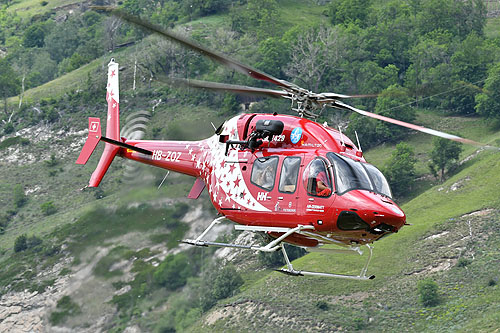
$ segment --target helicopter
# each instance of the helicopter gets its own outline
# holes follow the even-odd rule
[[[314,121],[316,111],[328,107],[350,111],[433,135],[464,143],[482,145],[474,141],[361,110],[344,103],[343,99],[359,97],[334,93],[316,93],[272,76],[198,44],[186,38],[112,7],[94,5],[93,9],[108,12],[124,20],[167,38],[216,61],[229,68],[258,80],[266,81],[277,86],[276,90],[195,80],[171,79],[175,82],[192,87],[243,94],[290,99],[292,109],[298,115],[244,113],[227,120],[216,129],[213,136],[198,141],[129,140],[120,136],[119,105],[119,66],[112,58],[108,65],[106,137],[102,135],[100,118],[89,117],[87,139],[76,162],[81,165],[86,163],[101,140],[105,146],[99,162],[89,181],[88,187],[97,187],[116,156],[191,176],[195,179],[187,198],[198,199],[205,188],[219,216],[196,238],[182,240],[183,243],[198,246],[228,247],[266,252],[281,251],[287,266],[277,271],[294,276],[318,276],[359,280],[371,280],[376,276],[366,274],[372,255],[372,243],[397,232],[407,223],[405,214],[393,199],[388,182],[379,170],[365,160],[356,133],[357,145],[339,130]],[[353,275],[299,270],[294,268],[285,250],[284,242],[301,247],[311,252],[363,254],[362,245],[368,249],[368,258],[358,275]],[[261,233],[267,236],[267,245],[245,245],[210,241],[203,239],[213,227],[224,221],[232,221],[236,230]]]

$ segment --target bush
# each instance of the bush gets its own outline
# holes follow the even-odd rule
[[[457,263],[457,266],[460,267],[465,267],[471,263],[471,260],[463,257],[460,257]]]
[[[15,241],[14,248],[15,253],[20,252],[25,250],[28,248],[27,243],[27,237],[24,233],[23,235],[17,237]]]
[[[231,296],[239,292],[239,287],[243,284],[243,280],[241,276],[232,265],[226,266],[216,275],[213,286],[213,293],[214,297],[218,300]]]
[[[315,307],[321,310],[323,310],[325,311],[329,309],[329,306],[327,302],[323,300],[319,300],[315,302]]]
[[[57,212],[57,209],[51,200],[47,202],[43,203],[40,207],[43,214],[47,216],[51,215]]]
[[[52,153],[49,160],[45,160],[44,162],[47,167],[53,167],[57,165],[59,163],[54,153]]]
[[[432,280],[428,279],[420,280],[417,285],[421,303],[425,306],[428,307],[436,306],[439,302],[438,286],[437,283]]]
[[[73,302],[69,296],[63,296],[58,302],[56,307],[57,311],[52,312],[49,318],[49,320],[52,325],[56,325],[60,324],[64,322],[68,316],[75,315],[81,313],[80,307],[74,302]]]
[[[222,269],[220,265],[215,265],[211,269],[211,274],[203,280],[203,284],[200,291],[200,304],[203,311],[207,311],[216,304],[217,301],[234,295],[239,292],[239,288],[244,282],[241,276],[231,264],[223,267]]]
[[[185,285],[187,281],[187,278],[193,276],[195,272],[193,266],[189,261],[189,257],[184,253],[179,253],[175,255],[170,255],[166,257],[164,261],[160,264],[157,270],[153,275],[155,282],[162,286],[163,286],[170,290],[174,290],[181,287]]]
[[[27,197],[22,186],[18,184],[19,185],[14,186],[13,191],[13,197],[14,203],[17,208],[24,206],[27,201]]]
[[[5,123],[3,130],[4,134],[9,134],[13,132],[14,132],[15,129],[13,124],[10,122],[6,124]]]

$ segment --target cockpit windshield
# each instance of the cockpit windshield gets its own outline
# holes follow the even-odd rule
[[[387,181],[381,172],[377,168],[370,164],[358,162],[352,159],[333,153],[328,153],[327,157],[334,167],[336,190],[339,195],[351,190],[362,189],[376,192],[389,197],[392,197],[391,191]]]

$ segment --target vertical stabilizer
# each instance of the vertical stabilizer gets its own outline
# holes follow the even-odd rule
[[[121,142],[119,120],[119,95],[118,64],[112,58],[108,66],[108,81],[107,85],[106,98],[108,106],[106,130],[106,137],[115,141]],[[119,151],[120,147],[115,144],[111,144],[106,142],[105,147],[99,162],[95,170],[92,175],[89,183],[89,187],[97,187],[100,183],[114,158]],[[89,118],[89,136],[77,161],[78,164],[85,164],[97,145],[98,142],[102,140],[100,126],[100,122],[98,118]]]
[[[115,62],[113,57],[108,65],[108,79],[106,97],[108,105],[107,122],[106,133],[106,137],[120,142],[119,114],[119,85],[118,74],[119,68],[118,63]]]

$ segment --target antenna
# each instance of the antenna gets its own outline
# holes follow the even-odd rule
[[[345,144],[342,132],[340,125],[338,125],[338,127],[341,137],[343,147],[344,145],[345,147]]]
[[[357,132],[358,131],[355,131],[355,135],[357,140],[358,148],[359,151],[362,151],[360,144],[359,138]]]

